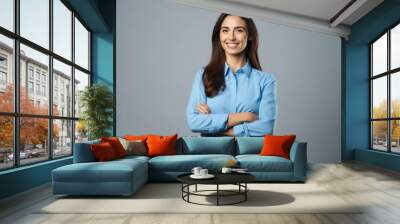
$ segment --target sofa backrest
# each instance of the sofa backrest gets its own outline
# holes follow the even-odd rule
[[[264,137],[236,137],[236,155],[251,154],[259,154],[263,146],[264,141]]]
[[[74,148],[73,159],[73,163],[77,163],[94,162],[96,161],[94,155],[91,150],[91,145],[100,143],[100,140],[92,140],[94,141],[89,141],[77,143],[75,143]]]
[[[191,155],[200,154],[220,154],[235,155],[235,141],[233,137],[181,137],[177,143],[177,154],[187,154]]]

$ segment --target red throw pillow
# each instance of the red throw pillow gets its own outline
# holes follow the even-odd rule
[[[176,146],[177,134],[170,136],[149,135],[147,138],[148,153],[148,157],[149,156],[153,157],[155,156],[168,155],[175,155],[176,153]]]
[[[125,157],[126,155],[126,150],[125,150],[120,142],[117,137],[103,137],[101,140],[101,142],[106,142],[110,143],[110,144],[114,150],[117,157],[118,158]]]
[[[107,161],[112,160],[117,158],[117,157],[113,148],[111,144],[107,142],[103,142],[98,144],[93,144],[91,145],[91,149],[97,161]]]
[[[265,156],[278,156],[283,157],[287,159],[290,159],[290,150],[293,143],[295,141],[296,135],[278,136],[269,135],[265,135],[264,138],[264,144],[262,149],[260,153],[260,155]]]

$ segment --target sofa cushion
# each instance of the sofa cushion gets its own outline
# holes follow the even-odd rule
[[[136,160],[144,162],[149,162],[147,161],[151,158],[146,156],[133,155],[129,155],[131,156],[126,156],[126,157],[115,160],[112,162],[125,162],[129,163]],[[134,161],[133,163],[135,163]]]
[[[236,137],[237,145],[236,151],[236,155],[253,154],[258,154],[260,153],[264,143],[264,138],[262,137]]]
[[[126,160],[117,160],[105,162],[101,162],[81,163],[72,164],[60,167],[52,171],[53,181],[62,182],[128,182],[132,181],[132,177],[134,172],[142,172],[147,164],[146,162],[139,159],[131,159],[130,161]],[[149,175],[143,172],[142,176],[143,175]]]
[[[233,137],[182,137],[179,142],[178,150],[180,154],[192,155],[207,154],[219,154],[234,155],[235,151],[235,143]]]
[[[292,161],[289,160],[281,157],[273,156],[248,155],[239,155],[235,157],[238,161],[241,168],[247,168],[249,172],[292,172],[293,170],[293,165]]]
[[[230,155],[225,155],[207,154],[205,155],[184,155],[164,156],[154,157],[149,160],[149,170],[153,172],[156,171],[161,171],[166,172],[170,171],[181,172],[191,172],[192,167],[202,167],[208,169],[212,172],[218,171],[226,164],[229,159],[236,159]]]

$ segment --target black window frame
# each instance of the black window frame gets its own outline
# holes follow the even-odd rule
[[[391,76],[399,72],[400,72],[400,67],[391,69],[391,30],[397,26],[400,26],[400,20],[394,23],[386,29],[370,42],[368,43],[369,53],[369,108],[369,149],[375,151],[389,153],[398,155],[400,152],[392,152],[391,126],[391,122],[396,120],[400,121],[400,117],[392,117],[391,104]],[[387,95],[387,114],[386,118],[373,118],[373,82],[374,80],[382,77],[386,77]],[[387,67],[386,72],[381,73],[374,76],[373,71],[373,44],[378,40],[386,34],[387,36]],[[373,125],[372,125],[374,121],[386,121],[387,131],[386,135],[387,135],[386,141],[387,149],[386,151],[377,149],[374,148],[373,139]]]
[[[0,116],[12,117],[13,121],[13,166],[0,168],[0,172],[17,168],[60,159],[73,156],[75,139],[75,129],[76,123],[80,118],[75,116],[75,108],[71,107],[71,116],[53,116],[53,58],[71,67],[72,91],[71,104],[75,105],[75,69],[76,69],[88,75],[89,79],[88,85],[91,86],[93,81],[91,68],[92,62],[91,51],[92,47],[91,38],[93,32],[75,10],[64,0],[58,0],[71,11],[71,59],[67,59],[53,51],[53,0],[48,0],[49,4],[49,40],[48,49],[25,38],[20,35],[20,0],[13,0],[14,19],[13,32],[0,26],[0,34],[13,40],[13,65],[12,73],[14,80],[14,112],[6,112],[0,111]],[[20,43],[48,56],[49,60],[48,65],[48,87],[47,85],[49,110],[46,116],[44,115],[20,113],[20,101]],[[19,148],[20,128],[20,119],[25,117],[28,118],[43,118],[47,119],[48,125],[48,134],[47,139],[48,143],[48,158],[35,162],[24,164],[20,164],[20,152]],[[71,154],[54,157],[52,140],[53,124],[54,120],[71,121]],[[83,25],[88,32],[88,70],[75,63],[75,17]],[[35,78],[35,70],[34,72],[34,80]]]

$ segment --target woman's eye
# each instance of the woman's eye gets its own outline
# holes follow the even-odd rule
[[[244,30],[240,29],[236,30],[240,33],[244,32]]]
[[[223,33],[227,33],[229,31],[225,30],[222,30]]]

